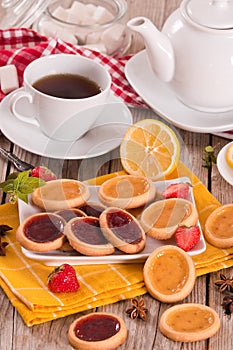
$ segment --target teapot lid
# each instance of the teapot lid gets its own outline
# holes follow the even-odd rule
[[[233,29],[233,0],[185,0],[182,4],[183,9],[188,16],[195,22],[200,25],[210,28],[217,29]]]

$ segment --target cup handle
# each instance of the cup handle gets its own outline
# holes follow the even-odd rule
[[[25,98],[30,102],[28,103],[33,103],[33,96],[28,92],[24,90],[20,90],[22,91],[16,91],[13,95],[10,100],[10,106],[11,110],[15,117],[16,117],[22,121],[33,125],[39,127],[39,123],[38,122],[35,118],[35,116],[31,116],[29,117],[25,116],[17,111],[17,104],[20,99]]]

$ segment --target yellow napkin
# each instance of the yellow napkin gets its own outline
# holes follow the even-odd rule
[[[41,264],[26,258],[22,253],[19,245],[15,240],[15,231],[19,224],[18,217],[18,210],[17,205],[5,204],[0,207],[0,224],[7,224],[13,228],[2,240],[9,243],[6,249],[6,256],[0,256],[0,284],[13,305],[14,305],[22,317],[26,325],[30,326],[103,305],[113,303],[123,299],[131,298],[146,293],[142,272],[143,264],[116,264],[77,266],[75,267],[81,287],[76,293],[61,293],[53,294],[47,288],[47,277],[53,268]],[[191,173],[181,162],[178,167],[168,178],[173,178],[179,176],[188,176],[193,184],[193,188],[196,204],[199,214],[202,227],[208,215],[220,204],[208,191],[198,178]],[[207,244],[207,251],[197,256],[193,257],[196,267],[198,276],[233,265],[233,249],[221,250]],[[119,172],[88,181],[91,184],[100,184],[108,178],[119,174]]]

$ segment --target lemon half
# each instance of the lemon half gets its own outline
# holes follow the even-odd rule
[[[132,175],[139,175],[148,177],[154,181],[163,178],[174,170],[179,160],[180,152],[180,145],[176,135],[172,129],[165,124],[157,120],[151,119],[145,119],[138,122],[129,127],[122,140],[120,147],[120,156],[122,165],[125,171]]]

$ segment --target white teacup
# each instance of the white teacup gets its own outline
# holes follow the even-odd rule
[[[29,64],[24,72],[24,88],[14,91],[10,100],[10,107],[13,114],[18,118],[26,123],[30,123],[40,128],[42,132],[50,138],[65,141],[72,141],[81,137],[90,129],[97,119],[109,97],[111,84],[111,78],[109,73],[102,65],[95,61],[78,55],[68,54],[55,54],[57,55],[45,56],[37,59]],[[77,75],[85,77],[95,83],[100,88],[100,92],[92,96],[79,98],[55,97],[40,91],[33,87],[34,83],[43,78],[48,76],[61,74],[70,75]],[[20,113],[17,107],[17,102],[22,98],[27,98],[33,107],[34,115],[29,117]]]

